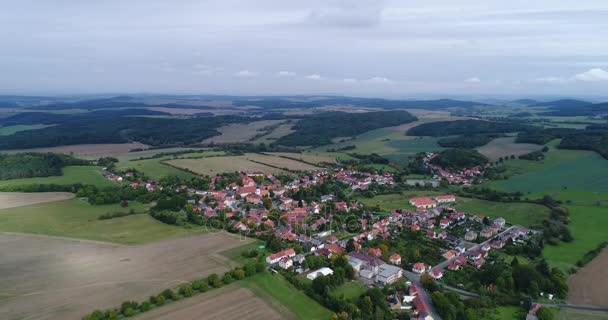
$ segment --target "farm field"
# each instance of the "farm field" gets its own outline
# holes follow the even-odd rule
[[[65,200],[73,198],[75,196],[71,193],[61,192],[32,193],[18,193],[0,192],[0,209],[5,209],[10,208],[50,202]]]
[[[541,150],[542,146],[540,145],[523,143],[515,143],[515,137],[504,137],[500,138],[494,139],[487,144],[481,147],[477,148],[478,152],[479,152],[487,157],[492,161],[496,161],[502,157],[508,157],[514,155],[515,157],[535,151]]]
[[[195,176],[190,173],[173,167],[162,163],[160,159],[147,159],[145,160],[130,161],[125,163],[119,163],[118,168],[123,169],[134,169],[145,174],[148,177],[152,179],[157,181],[164,177],[171,176],[176,176],[182,178],[189,178]]]
[[[267,134],[257,138],[250,142],[257,144],[263,143],[268,144],[272,143],[278,139],[291,133],[294,132],[293,127],[296,123],[282,123],[275,129]]]
[[[513,320],[517,319],[520,314],[520,308],[508,306],[501,306],[497,308],[497,313],[494,319],[497,320]]]
[[[236,283],[244,288],[248,288],[264,301],[271,303],[274,301],[280,303],[292,312],[297,319],[305,320],[312,319],[330,319],[331,312],[309,297],[304,292],[300,291],[294,287],[280,275],[267,273],[263,273],[240,281]]]
[[[15,132],[41,129],[52,126],[53,125],[16,125],[12,126],[0,127],[0,136],[11,135],[17,133]]]
[[[102,309],[119,306],[125,299],[141,301],[168,288],[177,287],[180,283],[215,273],[221,273],[229,269],[230,263],[216,252],[246,243],[228,234],[216,233],[168,240],[141,246],[122,246],[105,243],[72,240],[29,235],[7,234],[0,233],[0,258],[2,265],[3,285],[0,290],[0,318],[8,320],[25,319],[78,319],[95,309]]]
[[[170,160],[166,162],[173,166],[190,170],[198,174],[215,176],[215,175],[226,172],[247,171],[253,171],[272,172],[276,174],[286,173],[285,171],[249,161],[243,156],[228,156],[224,157],[214,157],[198,159],[182,159]]]
[[[288,310],[281,310],[282,312],[276,310],[261,299],[255,296],[252,291],[244,288],[239,288],[235,285],[200,294],[194,297],[173,303],[142,314],[138,319],[152,320],[191,319],[215,319],[238,320],[242,319],[267,320],[294,319],[294,316]]]
[[[264,132],[262,129],[266,127],[284,122],[283,120],[263,120],[261,121],[256,121],[245,124],[229,124],[216,129],[222,134],[204,140],[203,143],[213,143],[217,144],[228,143],[240,143],[249,141],[257,135]]]
[[[608,307],[608,291],[605,290],[608,285],[608,250],[604,250],[588,264],[573,275],[569,279],[568,285],[569,289],[568,298],[568,303],[576,305],[588,305],[593,306]]]
[[[336,163],[336,160],[352,160],[353,158],[345,154],[340,153],[318,152],[304,152],[300,153],[278,152],[269,152],[264,154],[266,154],[275,156],[286,157],[303,161],[309,163],[317,164],[324,163]]]
[[[530,226],[538,223],[548,216],[549,210],[545,207],[540,205],[523,203],[508,203],[494,202],[476,199],[457,197],[457,203],[453,206],[470,214],[483,215],[495,218],[502,217],[506,219],[508,223]],[[406,191],[400,194],[393,194],[379,195],[372,198],[362,198],[359,200],[366,205],[372,207],[377,205],[385,212],[389,212],[394,208],[412,208],[408,201],[411,197],[419,197],[439,195],[444,193],[433,191]]]
[[[574,266],[579,259],[583,257],[585,253],[595,248],[603,241],[607,240],[605,227],[608,223],[607,207],[568,205],[570,221],[568,226],[575,240],[570,243],[561,243],[556,246],[546,246],[543,251],[543,255],[548,262],[553,266],[562,268],[563,270],[567,270]]]
[[[508,223],[526,226],[530,226],[539,225],[543,220],[549,216],[550,210],[546,207],[541,205],[528,203],[507,203],[495,202],[477,199],[460,198],[459,204],[455,207],[465,212],[478,215],[484,215],[493,218],[501,217],[506,219]]]
[[[101,174],[101,168],[93,166],[68,166],[63,168],[63,176],[57,176],[29,178],[6,180],[0,181],[0,188],[24,185],[41,184],[51,184],[70,185],[78,183],[95,185],[99,187],[116,186],[117,184],[104,178]]]
[[[317,170],[322,168],[317,166],[295,160],[285,158],[277,156],[256,154],[245,154],[245,159],[255,162],[260,162],[267,165],[284,169],[298,171],[304,171]]]
[[[176,147],[172,148],[154,149],[150,149],[139,151],[129,152],[115,156],[120,162],[124,162],[141,158],[145,158],[153,156],[162,153],[166,153],[186,151],[200,152],[204,152],[208,149],[200,148],[191,148]],[[180,156],[191,155],[190,154],[184,154]]]
[[[5,153],[14,153],[33,152],[44,153],[48,152],[57,153],[70,154],[80,158],[89,159],[97,159],[101,157],[109,157],[107,156],[116,157],[126,154],[131,150],[136,149],[146,149],[148,146],[144,144],[133,142],[134,143],[112,144],[89,144],[73,145],[53,147],[27,149],[11,150],[4,150],[0,152]]]
[[[283,169],[296,171],[309,170],[314,170],[319,169],[319,167],[298,161],[284,158],[277,156],[265,155],[249,153],[241,156],[228,156],[191,159],[186,158],[170,160],[167,163],[178,168],[182,168],[190,170],[199,174],[214,175],[224,172],[247,171],[253,171],[272,172],[276,174],[283,174],[288,172]]]
[[[93,206],[80,199],[67,200],[6,209],[0,210],[0,231],[26,233],[93,240],[125,244],[138,244],[195,233],[203,233],[208,230],[201,228],[188,229],[165,224],[154,219],[147,214],[136,214],[123,217],[104,220],[98,220],[98,216],[111,212],[128,212],[131,208],[137,213],[147,211],[147,206],[137,203],[131,203],[128,208],[123,208],[118,205],[109,205]]]
[[[489,186],[499,190],[510,191],[520,191],[524,193],[549,192],[564,190],[595,191],[608,192],[608,160],[604,159],[595,152],[570,150],[552,150],[547,153],[546,159],[542,161],[510,160],[506,162],[508,179],[489,182]]]

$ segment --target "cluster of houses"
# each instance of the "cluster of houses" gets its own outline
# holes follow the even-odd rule
[[[135,174],[132,172],[128,172],[123,175],[116,174],[110,171],[105,168],[104,167],[101,173],[103,177],[111,181],[118,183],[129,182],[129,186],[134,189],[139,188],[145,188],[147,191],[152,192],[163,189],[162,186],[158,185],[153,181],[137,182],[135,178]]]
[[[458,172],[452,172],[440,166],[432,164],[431,160],[439,155],[436,153],[428,153],[423,157],[423,162],[424,166],[430,170],[434,176],[432,178],[439,180],[444,179],[450,184],[469,186],[473,185],[483,174],[483,170],[491,165],[486,163],[485,167],[477,166],[470,168],[464,168]]]
[[[350,186],[352,190],[367,190],[369,186],[373,183],[380,185],[394,185],[393,175],[390,173],[385,173],[381,175],[372,173],[347,170],[341,170],[335,174],[335,179],[340,182],[344,183]]]

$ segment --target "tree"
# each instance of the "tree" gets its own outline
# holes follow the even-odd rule
[[[536,315],[538,319],[539,320],[553,320],[554,318],[554,316],[550,309],[543,307],[542,307],[537,311]]]
[[[243,279],[246,275],[244,270],[240,269],[237,269],[233,272],[235,280],[236,279],[239,280]]]
[[[193,294],[193,289],[191,285],[186,284],[179,287],[179,294],[180,294],[185,297],[191,297]]]
[[[373,312],[374,306],[369,296],[364,296],[360,301],[358,305],[359,309],[361,310],[361,314],[365,316],[371,316]]]
[[[271,199],[268,197],[264,197],[262,201],[264,206],[267,210],[270,210],[272,208],[272,204],[273,204]]]
[[[207,280],[210,286],[216,288],[218,288],[222,286],[220,277],[216,274],[212,274],[208,276]]]
[[[423,274],[422,276],[421,274],[420,281],[421,283],[424,288],[432,292],[438,290],[438,286],[434,279],[429,275],[427,274]]]

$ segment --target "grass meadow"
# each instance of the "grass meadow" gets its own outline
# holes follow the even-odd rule
[[[152,218],[146,213],[132,215],[105,220],[98,220],[99,216],[106,213],[121,212],[127,212],[132,209],[136,212],[147,212],[148,206],[133,202],[126,208],[122,208],[119,204],[94,206],[81,199],[68,200],[6,209],[0,210],[0,231],[36,234],[93,240],[123,244],[139,244],[192,233],[203,233],[202,229],[195,228],[191,229],[167,225]]]
[[[299,319],[305,320],[312,319],[330,319],[332,312],[321,305],[309,297],[303,292],[294,287],[280,275],[265,272],[249,278],[236,282],[241,286],[250,289],[259,297],[271,304],[278,302],[288,309]]]
[[[115,186],[117,184],[104,178],[101,174],[101,168],[93,166],[68,166],[63,168],[63,176],[57,176],[29,178],[6,180],[0,181],[0,188],[13,186],[37,184],[57,184],[68,185],[77,183],[94,185],[100,187]]]

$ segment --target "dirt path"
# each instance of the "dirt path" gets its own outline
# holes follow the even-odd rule
[[[27,235],[0,233],[0,308],[0,319],[80,319],[84,315],[94,310],[117,306],[127,299],[140,301],[167,288],[213,273],[222,273],[230,268],[230,261],[217,253],[223,250],[248,243],[225,233],[209,234],[168,240],[140,246],[120,246],[109,244]]]
[[[64,200],[73,198],[75,194],[64,192],[56,192],[34,193],[24,193],[0,192],[0,209],[12,208],[17,207],[30,205]]]
[[[569,278],[569,290],[568,303],[574,305],[583,305],[603,307],[608,307],[608,249],[604,249],[600,254],[587,265],[581,269],[574,275]]]

